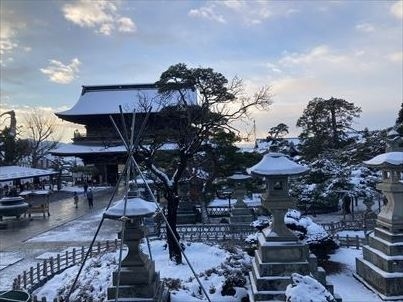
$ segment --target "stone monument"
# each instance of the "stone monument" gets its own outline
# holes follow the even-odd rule
[[[388,148],[386,153],[381,154],[365,162],[367,166],[378,168],[382,170],[382,182],[377,185],[387,199],[387,203],[382,209],[377,217],[375,230],[368,238],[368,245],[363,246],[363,258],[356,258],[356,272],[355,277],[372,289],[384,300],[399,300],[403,299],[403,185],[402,181],[403,165],[403,155],[402,138],[395,136],[390,139]]]
[[[141,251],[139,244],[144,235],[143,218],[152,216],[155,213],[156,207],[155,203],[145,201],[138,197],[127,198],[126,207],[124,199],[117,202],[115,206],[111,207],[104,213],[104,217],[117,220],[126,219],[126,227],[123,239],[120,232],[119,237],[128,247],[128,253],[125,259],[121,263],[120,276],[118,271],[113,272],[113,286],[108,289],[107,295],[108,301],[115,301],[116,292],[118,292],[118,301],[160,302],[166,302],[169,298],[169,293],[164,288],[160,279],[159,273],[155,271],[155,263],[146,255]]]
[[[258,234],[258,250],[256,250],[250,274],[251,288],[251,301],[260,301],[285,300],[285,290],[287,285],[291,283],[291,277],[292,273],[298,273],[302,275],[311,275],[321,283],[333,294],[333,288],[330,284],[326,283],[326,274],[324,270],[317,266],[317,260],[315,256],[309,253],[309,249],[307,245],[301,242],[286,226],[284,222],[284,217],[289,208],[295,208],[295,203],[290,197],[288,191],[288,177],[305,173],[309,169],[288,159],[284,154],[278,153],[269,153],[264,156],[262,160],[254,166],[248,169],[248,173],[266,178],[267,192],[262,199],[263,206],[271,212],[272,216],[272,222],[270,226]]]
[[[244,201],[245,194],[246,196],[245,182],[252,177],[241,173],[235,173],[227,178],[234,182],[234,186],[233,197],[237,200],[232,209],[230,213],[230,222],[232,225],[241,224],[250,224],[254,219],[253,214]]]
[[[192,202],[190,192],[190,186],[189,179],[180,184],[180,201],[178,206],[177,215],[177,224],[194,224],[200,221],[199,213],[194,203]]]

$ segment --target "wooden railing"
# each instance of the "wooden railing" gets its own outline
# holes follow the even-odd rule
[[[365,220],[361,219],[356,219],[358,220],[350,221],[342,221],[329,223],[321,224],[327,232],[333,235],[340,231],[347,230],[368,230],[373,228],[375,224],[375,219],[369,219]]]
[[[39,287],[56,274],[83,261],[88,250],[89,249],[83,246],[78,249],[74,248],[65,252],[64,254],[57,254],[56,257],[51,257],[37,264],[16,277],[13,282],[13,289],[23,289],[31,292]],[[116,238],[115,241],[98,242],[92,249],[90,253],[91,257],[107,251],[114,251],[118,246],[119,242]]]
[[[348,236],[342,237],[338,235],[336,235],[335,238],[338,242],[341,247],[348,247],[346,248],[354,247],[357,249],[358,249],[364,245],[367,245],[368,243],[367,238],[363,238],[358,236]]]

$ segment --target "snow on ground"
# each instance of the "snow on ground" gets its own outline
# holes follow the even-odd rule
[[[223,263],[231,257],[230,253],[220,248],[216,245],[209,245],[201,243],[187,243],[185,252],[189,257],[192,267],[198,274],[203,285],[212,301],[239,301],[248,294],[246,288],[236,288],[236,292],[235,296],[222,296],[221,293],[222,286],[225,280],[225,273],[219,274],[223,269]],[[159,240],[155,240],[150,242],[153,259],[156,264],[156,269],[160,271],[160,277],[163,279],[167,278],[180,280],[180,285],[178,289],[171,292],[172,302],[195,301],[199,301],[203,296],[200,291],[199,286],[190,269],[187,264],[177,265],[167,259],[167,251],[164,246],[166,242]],[[105,298],[107,289],[111,284],[111,276],[113,271],[117,270],[118,250],[117,252],[105,254],[99,257],[95,257],[89,260],[84,267],[83,272],[80,276],[80,282],[77,286],[71,297],[73,299],[78,296],[83,298],[91,296],[97,301],[101,301]],[[42,297],[46,297],[50,301],[54,299],[57,295],[66,294],[70,288],[80,266],[76,266],[66,270],[60,274],[55,276],[51,279],[42,287],[33,292],[35,296]],[[144,253],[148,254],[146,245],[142,243],[142,249]],[[239,257],[246,256],[242,252]],[[250,259],[248,258],[244,260],[249,263]]]
[[[243,297],[247,295],[247,283],[241,287],[236,287],[236,296],[221,296],[222,285],[228,277],[228,272],[240,271],[239,266],[249,267],[250,258],[240,251],[236,256],[240,265],[236,267],[228,265],[230,258],[235,259],[232,254],[216,245],[193,242],[185,244],[187,256],[209,294],[212,301],[235,302],[240,302]],[[335,292],[348,302],[381,302],[380,298],[369,290],[352,276],[355,271],[355,257],[362,257],[362,251],[355,249],[339,248],[329,260],[343,264],[343,270],[339,273],[326,276],[335,285]],[[185,302],[200,301],[201,295],[198,284],[193,276],[189,267],[185,264],[178,266],[168,260],[168,252],[164,247],[165,242],[159,240],[151,241],[151,248],[152,256],[156,263],[156,270],[160,271],[161,278],[180,279],[180,286],[175,290],[171,290],[171,302]],[[31,239],[30,242],[37,244],[43,243],[44,248],[37,256],[41,259],[46,256],[42,253],[53,253],[55,250],[45,250],[48,243],[55,242],[64,243],[79,241],[91,241],[102,216],[102,210],[73,221]],[[111,282],[110,278],[112,271],[116,269],[115,256],[110,253],[104,255],[98,261],[96,257],[87,263],[94,268],[88,269],[82,280],[81,289],[90,291],[94,297],[101,297]],[[58,286],[65,287],[72,282],[71,278],[75,277],[78,268],[70,268],[40,289],[42,295],[46,295],[50,301],[57,291]],[[114,239],[120,228],[120,222],[106,219],[99,235],[98,240]],[[19,271],[26,269],[40,261],[35,258],[30,262],[23,260],[15,264]],[[329,221],[329,216],[326,218],[319,215],[313,219],[318,218],[325,222]],[[341,237],[347,234],[354,236],[352,232],[339,233]],[[143,250],[147,254],[147,246],[143,243]]]
[[[81,186],[65,186],[63,187],[62,187],[61,191],[68,192],[74,192],[83,193],[84,191],[83,187]],[[112,187],[98,186],[91,186],[88,188],[91,188],[93,192],[96,192],[111,188]]]
[[[16,252],[0,252],[0,271],[8,266],[13,264],[23,259],[22,255],[20,253]]]
[[[92,215],[81,218],[81,219],[72,221],[28,240],[28,242],[52,242],[59,241],[57,242],[74,241],[91,241],[100,222],[102,217],[103,211],[99,211]],[[97,237],[97,240],[113,240],[117,237],[117,233],[120,229],[120,223],[117,221],[109,219],[105,219],[101,229]]]
[[[355,257],[362,257],[362,250],[358,250],[353,248],[339,248],[335,254],[331,255],[330,261],[337,262],[343,264],[343,269],[340,273],[336,274],[328,275],[326,279],[330,281],[334,284],[335,292],[342,297],[343,301],[352,302],[381,302],[382,300],[374,293],[368,289],[361,283],[352,276],[355,271]]]

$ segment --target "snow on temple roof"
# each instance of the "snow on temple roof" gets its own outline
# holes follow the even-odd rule
[[[82,86],[82,92],[77,103],[71,109],[61,112],[55,114],[61,117],[88,115],[119,114],[119,104],[124,112],[132,113],[134,109],[138,112],[145,112],[152,108],[152,112],[156,112],[160,110],[162,106],[177,104],[179,100],[179,94],[173,93],[168,99],[159,94],[155,84],[127,84],[123,85],[84,86]],[[197,103],[197,92],[189,90],[186,91],[186,101]]]
[[[65,155],[78,156],[81,154],[110,153],[128,153],[124,145],[114,146],[110,147],[104,146],[98,146],[70,144],[63,144],[54,149],[50,150],[50,153],[54,155]],[[165,143],[159,150],[177,150],[177,145],[172,143]]]
[[[263,159],[258,163],[252,167],[247,169],[247,173],[264,176],[287,175],[293,175],[305,173],[309,170],[307,167],[302,166],[287,158],[284,154],[278,153],[269,153],[264,155]]]
[[[392,165],[394,166],[403,165],[403,152],[388,152],[376,156],[368,161],[364,161],[365,164],[369,166],[373,166]]]
[[[8,181],[18,179],[30,178],[34,177],[47,176],[59,173],[54,171],[48,170],[31,168],[27,167],[15,166],[1,166],[0,169],[0,182],[4,181]]]

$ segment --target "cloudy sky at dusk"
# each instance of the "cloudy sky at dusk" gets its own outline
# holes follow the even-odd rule
[[[250,91],[264,85],[271,85],[274,104],[269,112],[255,114],[258,136],[265,136],[268,129],[282,122],[289,124],[292,136],[300,132],[294,125],[309,101],[315,97],[338,97],[354,103],[362,108],[361,117],[353,127],[358,128],[380,129],[393,125],[403,99],[403,37],[403,1],[218,1],[102,1],[0,0],[1,112],[10,109],[22,112],[28,107],[41,107],[49,111],[61,111],[71,108],[78,99],[82,85],[87,85],[155,82],[170,65],[182,62],[191,67],[210,67],[230,78],[236,75],[242,78]]]

